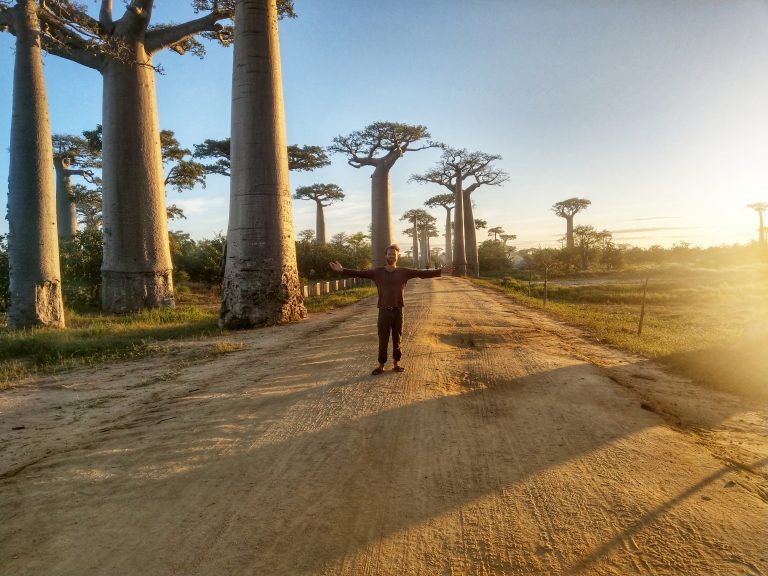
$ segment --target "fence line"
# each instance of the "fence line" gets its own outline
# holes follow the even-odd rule
[[[337,280],[314,282],[306,285],[302,285],[302,294],[304,298],[310,298],[334,292],[353,288],[374,286],[373,281],[369,279],[357,278],[346,278],[341,280]]]

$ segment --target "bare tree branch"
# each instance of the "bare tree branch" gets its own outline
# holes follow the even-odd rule
[[[92,69],[99,71],[102,69],[104,62],[104,57],[89,50],[78,48],[73,48],[49,36],[43,36],[41,39],[42,48],[49,53],[77,63]]]
[[[217,23],[220,20],[230,17],[226,12],[212,12],[207,15],[198,19],[174,26],[163,28],[158,28],[147,33],[145,37],[145,49],[147,53],[151,55],[162,49],[171,47],[201,32],[223,32],[223,26]]]
[[[114,28],[114,24],[112,12],[112,0],[102,0],[99,16],[99,21],[103,29],[107,34],[111,34]]]

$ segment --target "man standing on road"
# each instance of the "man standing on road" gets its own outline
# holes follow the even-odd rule
[[[387,351],[390,334],[392,335],[393,353],[393,372],[403,372],[404,368],[398,364],[402,356],[400,346],[403,324],[404,290],[409,278],[431,278],[441,276],[442,272],[450,273],[454,270],[452,266],[431,270],[420,270],[398,267],[399,247],[393,244],[386,249],[386,265],[378,268],[367,270],[358,270],[346,269],[337,261],[329,262],[330,268],[347,276],[371,279],[375,282],[378,293],[378,319],[377,324],[379,345],[378,354],[378,360],[379,366],[373,370],[372,374],[377,375],[383,373],[387,358]]]

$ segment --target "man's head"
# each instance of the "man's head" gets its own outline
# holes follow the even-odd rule
[[[397,260],[399,256],[400,249],[398,245],[392,244],[386,248],[385,255],[386,260],[387,264],[391,266],[396,264]]]

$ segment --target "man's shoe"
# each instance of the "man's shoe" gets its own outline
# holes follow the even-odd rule
[[[397,365],[396,364],[393,368],[393,371],[396,372],[404,372],[405,370],[405,368],[401,366]]]
[[[384,371],[384,369],[380,367],[376,367],[371,373],[373,375],[378,375],[383,373]]]

